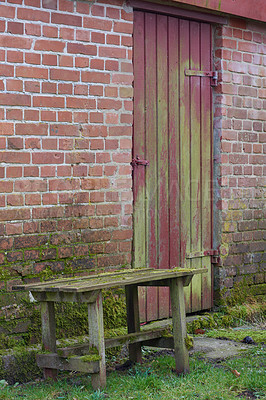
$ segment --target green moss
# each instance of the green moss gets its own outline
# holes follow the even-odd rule
[[[192,347],[193,349],[194,344],[194,341],[192,336],[188,335],[187,335],[185,339],[185,344],[187,349],[190,350]]]
[[[97,361],[101,360],[101,357],[99,355],[95,355],[95,354],[93,355],[87,355],[80,357],[80,360],[83,362],[90,362]]]

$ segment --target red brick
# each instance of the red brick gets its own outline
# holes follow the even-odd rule
[[[46,37],[54,38],[58,38],[58,28],[56,27],[47,26],[43,26],[43,36]]]
[[[73,43],[68,43],[67,48],[68,52],[74,54],[78,54],[93,55],[97,55],[97,47],[94,45],[89,44]]]
[[[16,8],[11,6],[4,5],[0,5],[0,14],[2,18],[14,18],[15,16],[15,12]]]
[[[106,17],[113,19],[120,19],[120,10],[116,8],[108,7],[106,9]]]
[[[52,54],[43,54],[42,58],[42,62],[44,65],[53,66],[57,66],[57,56]]]
[[[88,85],[82,85],[78,84],[80,85],[75,85],[74,88],[74,94],[76,95],[80,95],[87,96],[88,94]]]
[[[65,83],[63,84],[58,84],[58,94],[71,94],[69,95],[73,94],[73,87],[72,83],[67,84]]]
[[[96,103],[95,99],[84,98],[80,98],[70,97],[72,98],[67,98],[67,108],[90,109],[95,109],[96,107]]]
[[[89,85],[89,92],[91,96],[102,96],[103,94],[103,86],[99,86]]]
[[[125,33],[132,34],[133,32],[133,24],[131,23],[121,22],[115,21],[114,24],[114,29],[113,27],[114,32]]]
[[[7,61],[13,63],[22,63],[23,61],[23,53],[18,51],[16,51],[8,50],[7,53]]]
[[[89,42],[91,41],[92,43],[95,41],[91,40],[91,32],[86,30],[77,30],[76,35],[76,40],[79,41]]]
[[[44,51],[50,51],[58,53],[59,52],[63,52],[65,47],[65,43],[61,41],[51,40],[36,40],[34,48],[35,50]]]
[[[39,177],[39,167],[35,166],[25,166],[24,169],[24,177]]]
[[[88,152],[77,152],[67,153],[66,156],[65,162],[68,164],[88,163],[92,163],[95,162],[95,154],[92,152]]]
[[[22,206],[24,203],[23,195],[21,194],[11,194],[7,196],[7,205],[12,206]]]
[[[45,11],[36,10],[28,8],[18,8],[17,13],[17,18],[20,19],[24,20],[37,21],[44,22],[48,23],[50,18],[50,13]]]
[[[35,53],[25,53],[25,62],[29,64],[34,64],[39,65],[41,62],[41,54]]]
[[[30,161],[30,155],[29,153],[7,151],[5,152],[1,152],[0,155],[0,162],[9,163],[13,163],[28,164]]]
[[[73,12],[74,10],[74,5],[72,0],[59,0],[59,10],[62,11]]]
[[[25,49],[31,49],[32,39],[26,38],[21,37],[12,35],[13,36],[6,36],[2,35],[1,37],[0,35],[0,47],[14,48]]]
[[[8,33],[15,34],[21,34],[21,36],[24,32],[24,25],[23,23],[8,21],[7,30]]]
[[[112,21],[110,21],[106,19],[101,19],[97,18],[97,19],[89,17],[84,17],[83,27],[86,28],[96,30],[111,31],[112,27]]]
[[[16,123],[15,129],[16,135],[47,135],[48,133],[48,126],[47,124],[43,124],[21,123]]]
[[[91,112],[90,115],[90,122],[93,123],[103,123],[103,114],[99,112]]]
[[[15,137],[10,137],[12,138],[7,138],[8,149],[17,149],[15,150],[23,149],[23,138]]]
[[[104,44],[105,42],[105,35],[104,33],[96,32],[91,32],[91,41],[94,43],[99,43]]]
[[[40,84],[39,82],[31,81],[26,81],[25,84],[25,91],[28,92],[36,93],[40,93]]]
[[[53,193],[46,193],[42,195],[42,201],[44,205],[53,205],[57,204],[57,194]]]
[[[99,50],[99,55],[100,57],[113,58],[125,58],[126,56],[126,50],[121,48],[113,47],[100,47]]]
[[[34,96],[33,99],[33,106],[36,107],[44,107],[63,108],[64,106],[65,99],[63,97],[45,96]]]
[[[35,24],[29,23],[30,24],[25,24],[25,32],[27,35],[36,36],[41,36],[41,26],[39,24]]]
[[[48,82],[43,82],[42,85],[42,92],[45,93],[51,93],[56,94],[57,90],[57,86],[56,83]]]
[[[32,162],[35,164],[62,164],[64,160],[64,154],[59,152],[34,152],[32,155]]]
[[[25,204],[28,205],[40,205],[41,203],[41,195],[39,194],[26,194],[25,197]]]
[[[74,60],[72,56],[70,56],[60,55],[59,58],[59,65],[65,67],[73,67],[73,60]]]
[[[38,121],[39,119],[39,111],[37,110],[24,110],[24,119],[27,121]]]
[[[49,190],[52,191],[62,191],[75,190],[79,190],[80,186],[80,183],[78,179],[65,180],[61,179],[53,179],[49,181]]]
[[[57,150],[57,139],[53,138],[46,138],[42,140],[42,148],[48,150]]]
[[[62,150],[72,150],[74,147],[74,143],[73,139],[69,139],[65,138],[63,139],[59,139],[59,149]]]
[[[91,167],[89,167],[89,176],[102,176],[103,174],[103,167],[98,165]]]
[[[68,165],[69,166],[64,165],[62,166],[58,166],[57,171],[57,175],[60,177],[67,176],[71,176],[72,174],[72,167]]]
[[[50,72],[50,79],[54,80],[73,81],[78,81],[80,77],[80,72],[78,71],[69,70],[60,68],[61,69],[51,69]]]
[[[92,59],[90,62],[90,68],[93,69],[104,70],[104,60],[98,59]]]
[[[42,192],[47,191],[47,183],[43,180],[20,180],[15,182],[15,188],[14,186],[15,191],[22,192]]]
[[[106,35],[106,44],[110,44],[111,46],[111,44],[119,46],[120,44],[120,35],[114,35],[108,34],[110,35]],[[118,57],[113,57],[116,58],[120,58]],[[126,54],[126,49],[125,52]],[[117,50],[119,50],[118,48]]]
[[[41,177],[52,177],[56,176],[56,168],[53,166],[49,166],[51,165],[47,166],[41,167]]]
[[[77,26],[81,27],[82,25],[82,17],[74,15],[70,15],[57,13],[52,13],[51,18],[51,22],[55,24]]]
[[[49,121],[56,122],[56,112],[54,111],[41,111],[41,121]]]
[[[20,94],[0,93],[0,105],[17,106],[30,106],[31,104],[31,99],[29,95],[21,94]]]
[[[72,122],[72,112],[66,111],[59,111],[58,114],[58,121],[61,122]]]
[[[42,7],[48,9],[56,10],[57,8],[57,0],[42,0]]]
[[[60,28],[60,31],[59,36],[61,39],[68,40],[74,40],[74,29],[70,28]]]
[[[21,66],[17,66],[16,69],[16,76],[19,77],[29,78],[42,79],[48,79],[48,70],[44,68],[35,67]]]
[[[55,125],[51,125],[50,128],[50,135],[53,136],[79,136],[79,126],[77,125],[61,124],[57,124]]]
[[[74,112],[74,122],[84,123],[88,123],[88,112]]]

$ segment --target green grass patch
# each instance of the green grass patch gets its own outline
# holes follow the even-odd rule
[[[93,391],[90,381],[90,377],[83,375],[69,375],[56,382],[42,382],[13,386],[0,383],[0,400],[16,400],[20,399],[35,400],[53,400],[57,399],[74,400],[99,400],[107,398],[113,400],[181,400],[179,399],[221,400],[246,399],[241,394],[246,390],[251,391],[256,399],[265,399],[266,388],[265,369],[265,353],[262,346],[252,346],[248,353],[243,353],[240,358],[235,358],[216,364],[204,360],[197,354],[190,358],[190,374],[178,376],[174,373],[175,362],[171,355],[150,358],[141,365],[137,365],[127,372],[110,372],[107,377],[107,387],[103,390]],[[237,378],[231,371],[237,370],[241,375]]]
[[[257,343],[266,343],[266,330],[242,329],[216,329],[214,330],[208,331],[206,334],[207,337],[218,338],[224,338],[241,342],[246,336],[250,336],[256,344]]]

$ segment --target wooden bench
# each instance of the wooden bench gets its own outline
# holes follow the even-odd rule
[[[140,331],[140,326],[138,302],[138,286],[168,286],[170,290],[176,369],[177,373],[187,373],[189,370],[188,351],[185,344],[186,334],[186,319],[183,287],[189,285],[194,274],[206,272],[206,269],[184,269],[178,268],[166,270],[160,269],[144,269],[126,270],[83,277],[65,278],[40,283],[20,285],[13,288],[17,290],[29,290],[41,306],[42,335],[43,347],[46,353],[37,355],[37,365],[44,369],[45,378],[56,378],[58,370],[70,370],[92,373],[92,384],[94,389],[105,386],[106,382],[105,348],[114,347],[126,342],[129,343],[129,357],[132,362],[141,362],[141,345],[149,342],[153,339],[162,337],[163,329]],[[75,302],[88,303],[89,343],[57,350],[56,343],[54,302]],[[102,305],[102,289],[125,286],[126,296],[128,335],[104,340],[103,310]]]

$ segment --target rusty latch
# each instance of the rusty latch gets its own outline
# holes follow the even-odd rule
[[[211,79],[211,86],[217,86],[218,82],[218,76],[217,71],[209,71],[191,70],[185,70],[185,75],[188,76],[193,76],[206,77],[210,77]]]
[[[149,165],[149,161],[147,160],[141,160],[138,155],[135,159],[134,157],[131,163],[132,167],[134,167],[138,165],[148,166]]]

